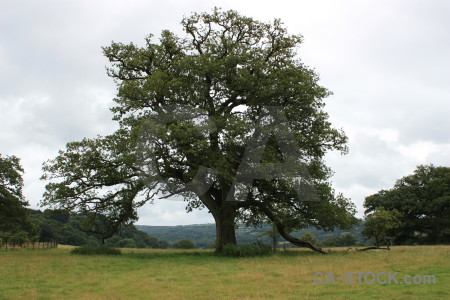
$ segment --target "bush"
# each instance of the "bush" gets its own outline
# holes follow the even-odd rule
[[[173,245],[173,248],[178,249],[195,249],[196,247],[195,243],[190,240],[182,240],[180,241],[179,241]]]
[[[274,252],[271,246],[260,242],[256,242],[256,243],[240,245],[240,246],[229,244],[225,245],[223,249],[223,255],[231,257],[249,257],[269,255]]]
[[[72,250],[71,251],[72,254],[89,255],[120,255],[121,251],[118,249],[112,248],[105,246],[96,246],[86,245],[84,246],[78,247]]]

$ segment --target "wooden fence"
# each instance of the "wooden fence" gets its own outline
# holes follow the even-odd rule
[[[0,246],[0,250],[15,250],[36,249],[42,249],[57,248],[57,243],[55,242],[30,242],[20,243],[22,244],[16,243],[6,242],[1,245]]]

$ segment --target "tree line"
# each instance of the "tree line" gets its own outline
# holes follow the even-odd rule
[[[365,219],[349,233],[336,228],[332,236],[313,227],[291,233],[313,245],[322,247],[361,246],[373,243],[377,249],[383,245],[401,245],[446,244],[450,243],[450,222],[449,218],[450,188],[450,168],[430,165],[417,167],[414,173],[398,180],[392,189],[382,190],[375,194],[367,197],[364,204],[366,211]],[[0,242],[20,243],[28,241],[54,241],[60,244],[75,245],[97,245],[102,243],[102,235],[94,230],[88,213],[77,213],[60,210],[47,209],[43,211],[27,209],[27,203],[22,194],[22,176],[23,170],[16,156],[0,156],[0,168],[2,181],[0,187]],[[209,248],[214,245],[214,236],[209,225],[202,225],[163,227],[139,226],[140,231],[134,225],[122,226],[118,232],[104,240],[106,245],[113,247],[140,248]],[[237,237],[241,243],[255,242],[255,237],[268,243],[276,241],[275,247],[279,247],[287,241],[270,225],[252,229],[241,224]],[[147,232],[157,235],[160,239],[146,233]],[[168,238],[169,242],[161,238]]]
[[[86,222],[89,220],[87,215],[70,213],[66,211],[56,210],[46,210],[42,212],[38,210],[29,210],[32,222],[37,225],[40,230],[39,237],[39,241],[55,241],[60,244],[80,246],[83,245],[98,245],[102,244],[102,240],[99,234],[89,231],[89,228],[86,228]],[[127,226],[123,226],[119,232],[105,240],[105,245],[112,247],[127,248],[167,248],[170,246],[166,241],[157,239],[137,229],[132,225]]]
[[[117,93],[112,111],[114,120],[119,123],[119,129],[107,136],[70,142],[55,157],[44,163],[42,180],[48,180],[41,204],[53,209],[78,212],[88,219],[84,226],[91,232],[98,234],[103,242],[111,239],[125,226],[133,224],[138,218],[136,209],[157,199],[179,196],[186,200],[186,210],[207,209],[215,219],[216,252],[221,253],[227,244],[236,245],[236,225],[258,226],[271,223],[274,231],[289,243],[326,254],[321,248],[307,240],[290,234],[308,226],[327,231],[337,228],[348,230],[357,224],[355,205],[347,198],[333,189],[331,182],[332,171],[323,160],[330,150],[347,154],[347,137],[343,131],[333,127],[324,108],[326,98],[333,93],[319,84],[319,75],[314,69],[305,65],[297,54],[303,39],[301,35],[290,34],[279,19],[268,22],[261,22],[232,10],[225,11],[215,8],[211,13],[195,13],[182,19],[181,26],[184,37],[164,29],[157,41],[149,34],[143,46],[113,42],[102,50],[110,64],[106,73],[117,83]],[[366,234],[378,248],[383,244],[445,243],[449,241],[449,210],[448,167],[420,166],[413,175],[400,179],[392,189],[382,191],[366,198]],[[17,214],[3,214],[3,230],[15,231],[18,236],[34,238],[37,234],[19,208],[27,203],[21,193],[21,168],[16,157],[6,157],[2,161],[3,166],[2,205]]]

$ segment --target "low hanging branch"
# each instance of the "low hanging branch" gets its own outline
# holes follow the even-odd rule
[[[283,224],[281,222],[264,203],[257,201],[252,201],[252,204],[256,204],[267,217],[268,218],[274,223],[280,235],[289,242],[297,246],[304,247],[308,248],[312,250],[323,254],[328,254],[322,249],[314,245],[309,242],[296,238],[292,236],[286,232],[286,226]]]
[[[298,239],[288,234],[285,230],[285,226],[272,220],[275,224],[280,235],[289,242],[295,245],[302,247],[310,248],[312,250],[319,252],[323,254],[327,254],[327,252],[326,252],[320,248],[306,241]]]

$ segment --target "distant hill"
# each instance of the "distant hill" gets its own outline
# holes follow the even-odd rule
[[[193,241],[199,248],[211,248],[215,240],[215,224],[199,224],[197,225],[160,226],[135,225],[136,228],[146,233],[159,239],[167,241],[171,245],[178,241],[186,239]],[[328,239],[335,239],[341,237],[346,233],[351,233],[355,238],[358,244],[367,244],[359,232],[362,230],[363,224],[355,227],[351,230],[347,231],[337,229],[331,232],[320,231],[312,227],[296,232],[292,233],[294,236],[299,237],[305,232],[309,231],[315,235],[320,243],[321,243]],[[259,240],[266,243],[270,243],[270,238],[262,233],[272,228],[269,226],[264,226],[260,228],[248,227],[240,225],[236,231],[236,238],[238,243],[250,243]],[[280,238],[280,242],[284,242],[284,239]]]
[[[215,224],[199,224],[197,225],[161,226],[130,225],[122,227],[121,231],[110,238],[106,239],[106,244],[113,247],[140,248],[167,248],[182,240],[190,240],[194,242],[197,248],[212,248],[216,237],[215,228]],[[55,241],[61,244],[75,245],[94,244],[100,244],[101,240],[99,236],[95,234],[83,231],[81,228],[85,215],[56,210],[48,210],[42,211],[29,209],[32,222],[39,228],[39,240],[44,241]],[[367,244],[360,233],[363,227],[363,223],[349,231],[345,231],[337,229],[331,232],[326,232],[318,230],[312,227],[291,233],[293,236],[300,237],[303,233],[308,231],[315,235],[319,243],[328,246],[334,244],[338,246],[339,238],[346,233],[350,233],[354,238],[356,244],[363,245]],[[268,225],[257,228],[240,225],[236,230],[236,236],[238,244],[252,243],[258,240],[265,243],[271,243],[271,238],[263,232],[273,229]],[[292,246],[279,236],[279,245]]]
[[[32,223],[36,225],[38,232],[38,237],[40,241],[54,241],[60,244],[80,246],[78,245],[97,245],[101,243],[101,239],[99,235],[82,230],[82,224],[87,216],[82,214],[70,213],[59,210],[46,210],[44,211],[29,209],[29,213],[31,218]],[[106,239],[106,244],[111,247],[138,248],[166,248],[170,246],[166,241],[160,240],[137,229],[132,225],[127,226],[123,226],[120,232],[114,235],[110,238]]]

